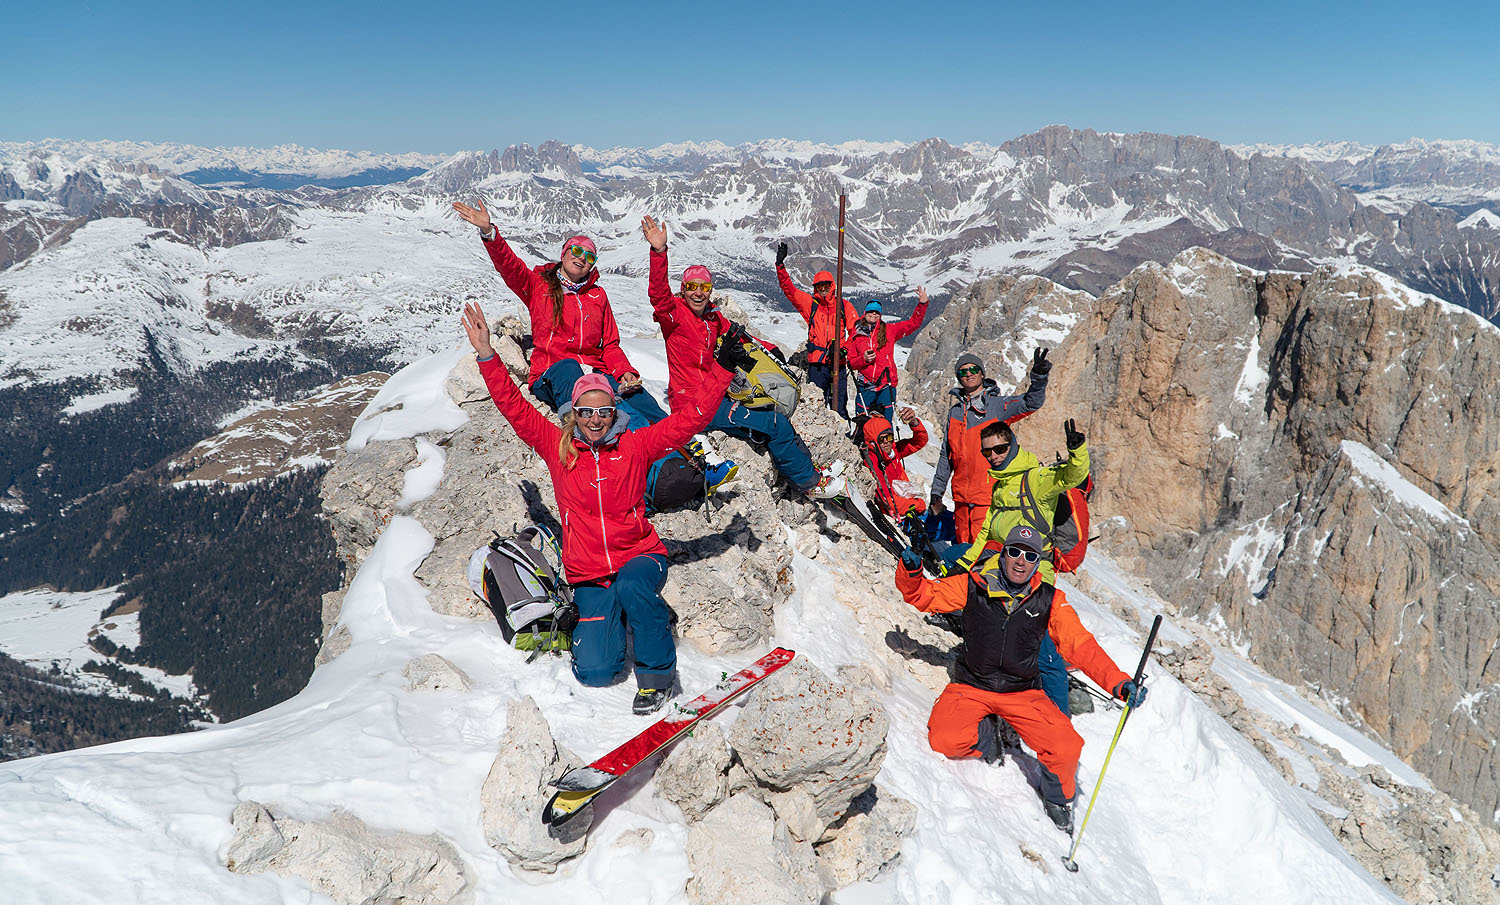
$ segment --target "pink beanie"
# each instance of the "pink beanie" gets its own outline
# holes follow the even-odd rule
[[[685,270],[682,276],[683,282],[694,281],[713,283],[713,279],[710,271],[705,265],[692,265]]]
[[[579,378],[575,383],[572,390],[570,401],[570,408],[577,405],[578,401],[585,393],[596,390],[603,391],[610,394],[613,400],[615,393],[606,375],[595,373],[590,373]]]
[[[585,236],[577,235],[568,239],[563,243],[560,256],[566,256],[569,248],[575,245],[582,246],[597,256],[597,252],[596,247],[592,240]]]

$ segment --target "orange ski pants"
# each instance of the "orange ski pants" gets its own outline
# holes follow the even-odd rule
[[[1024,743],[1034,751],[1042,765],[1055,774],[1065,798],[1072,799],[1075,793],[1075,775],[1084,742],[1068,720],[1042,690],[1034,689],[1009,693],[996,693],[960,683],[950,683],[939,696],[929,717],[929,744],[934,751],[952,758],[977,757],[978,723],[989,714],[999,715],[1014,727]]]
[[[971,504],[954,500],[955,533],[957,542],[966,545],[970,545],[978,535],[983,526],[989,510],[988,504]]]

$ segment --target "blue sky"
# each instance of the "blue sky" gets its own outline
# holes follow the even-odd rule
[[[6,88],[0,95],[0,139],[101,138],[260,146],[289,142],[318,147],[439,152],[557,139],[603,147],[717,138],[732,143],[772,136],[836,142],[855,138],[1000,142],[1053,122],[1105,130],[1197,134],[1227,142],[1471,138],[1500,143],[1500,89],[1493,38],[1500,30],[1500,4],[1256,3],[759,3],[719,6],[656,1],[613,4],[405,3],[133,4],[57,0],[11,5],[0,21]]]

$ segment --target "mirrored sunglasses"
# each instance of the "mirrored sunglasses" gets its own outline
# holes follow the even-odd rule
[[[965,376],[983,374],[982,369],[980,367],[972,365],[965,365],[965,366],[958,368],[956,372],[959,377]]]
[[[1028,563],[1034,563],[1038,561],[1040,557],[1040,553],[1015,545],[1009,545],[1004,548],[1004,553],[1008,556],[1014,558],[1022,558]]]
[[[886,431],[877,436],[877,442],[884,443],[893,443],[895,438],[893,432]]]
[[[571,245],[568,250],[573,256],[583,258],[586,264],[593,266],[597,259],[597,255],[586,247],[581,245]]]
[[[712,291],[713,283],[709,281],[684,281],[681,289],[685,292],[702,291],[707,292]]]
[[[591,419],[595,417],[600,417],[607,418],[613,415],[616,410],[616,406],[602,406],[598,407],[576,406],[572,409],[577,418],[586,419]]]

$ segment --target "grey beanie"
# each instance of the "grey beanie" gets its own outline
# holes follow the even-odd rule
[[[982,375],[984,372],[984,366],[982,360],[976,355],[969,352],[965,352],[959,356],[955,365],[955,375],[959,369],[967,365],[971,365],[978,366]]]

